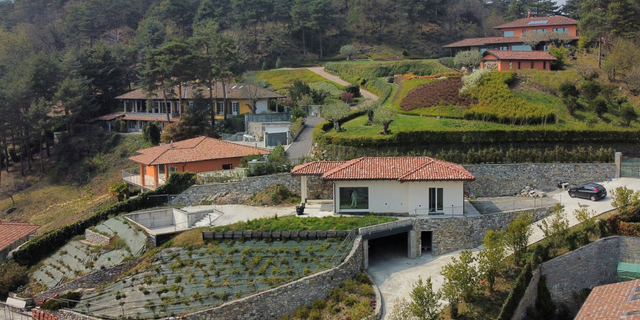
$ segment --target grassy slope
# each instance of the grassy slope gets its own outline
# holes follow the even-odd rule
[[[99,172],[85,185],[69,185],[53,182],[47,177],[41,177],[36,174],[38,169],[34,166],[34,172],[25,178],[31,182],[31,187],[15,195],[17,210],[10,214],[6,214],[6,210],[12,207],[11,200],[3,197],[0,201],[0,219],[4,221],[17,221],[34,223],[43,226],[37,231],[41,234],[71,223],[89,214],[93,213],[96,209],[113,201],[107,194],[108,185],[121,179],[121,170],[132,168],[132,163],[127,158],[134,154],[135,150],[149,146],[142,138],[142,135],[126,135],[119,138],[115,147],[108,149],[100,156],[96,156],[92,160],[98,159],[104,164],[103,169]],[[4,185],[12,180],[20,178],[19,165],[12,165],[9,176],[4,170],[2,174],[2,184]]]
[[[332,95],[337,88],[337,90],[343,91],[344,87],[321,76],[307,69],[276,69],[278,70],[255,71],[255,75],[259,78],[268,82],[276,91],[280,91],[288,89],[295,80],[299,80],[311,84],[322,82],[333,85],[336,89],[333,89]],[[327,87],[327,85],[318,85],[321,87]]]

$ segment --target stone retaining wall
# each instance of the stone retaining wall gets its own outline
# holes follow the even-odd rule
[[[488,230],[500,230],[505,229],[521,212],[532,212],[536,221],[541,220],[549,212],[550,208],[541,208],[539,209],[497,213],[466,217],[464,216],[459,216],[447,218],[420,218],[416,220],[417,226],[413,230],[432,231],[432,246],[431,250],[433,255],[441,255],[450,252],[463,249],[471,249],[480,246],[485,235]],[[421,231],[416,234],[419,243],[421,244]],[[419,256],[422,245],[417,246]]]
[[[362,238],[357,237],[350,253],[343,263],[335,267],[301,279],[288,284],[241,299],[226,303],[218,307],[182,316],[181,320],[266,320],[277,319],[286,314],[291,314],[299,307],[310,304],[313,300],[326,298],[330,290],[337,287],[346,280],[354,277],[361,269],[363,259]]]
[[[293,123],[289,121],[290,122],[286,122],[248,122],[248,126],[247,131],[248,134],[254,136],[258,140],[262,140],[264,137],[264,133],[265,129],[269,127],[273,127],[277,128],[284,127],[290,128]]]
[[[49,298],[56,294],[61,294],[81,288],[94,288],[112,282],[141,262],[144,258],[143,256],[138,258],[118,265],[113,267],[95,271],[91,273],[56,287],[52,289],[37,295],[35,298],[36,301],[41,298]]]
[[[557,190],[557,182],[568,182],[572,184],[606,181],[616,176],[616,163],[548,163],[546,164],[495,164],[463,165],[466,169],[476,177],[475,182],[465,184],[465,188],[477,197],[484,197],[507,196],[518,194],[526,185],[545,191]]]
[[[91,229],[86,229],[85,232],[85,240],[95,245],[102,246],[107,246],[110,242],[111,238],[106,236],[90,230]]]
[[[78,313],[68,310],[59,310],[57,313],[60,318],[64,320],[100,320],[100,318],[98,318]],[[118,315],[114,315],[114,317],[116,316]]]
[[[533,307],[537,296],[537,285],[541,274],[547,277],[546,282],[554,302],[558,304],[565,303],[572,311],[577,312],[580,306],[574,299],[574,295],[583,289],[587,288],[591,289],[598,286],[617,282],[617,268],[618,262],[624,262],[637,263],[640,259],[640,238],[613,236],[599,240],[541,264],[534,272],[534,276],[530,282],[524,296],[511,320],[520,320],[525,318],[527,307]]]
[[[272,185],[279,184],[283,185],[293,193],[300,195],[301,182],[299,177],[293,177],[288,173],[277,174],[264,176],[246,177],[241,182],[209,184],[203,185],[194,185],[179,195],[171,201],[171,205],[196,205],[214,195],[225,192],[231,193],[236,192],[249,195],[253,195]],[[332,183],[328,182],[323,182],[319,176],[308,177],[309,199],[332,199]]]

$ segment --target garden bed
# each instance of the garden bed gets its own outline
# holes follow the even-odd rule
[[[214,307],[229,301],[282,285],[303,277],[332,267],[340,263],[351,250],[352,238],[309,241],[257,241],[229,240],[222,242],[212,241],[198,248],[182,247],[168,248],[157,253],[149,267],[84,296],[76,311],[102,317],[118,315],[145,318],[183,314]]]

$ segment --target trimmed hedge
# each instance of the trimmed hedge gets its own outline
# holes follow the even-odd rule
[[[171,194],[179,194],[195,183],[195,173],[185,172],[187,173],[172,173],[167,183],[153,191],[148,191],[141,194],[138,197],[114,204],[104,209],[97,212],[89,217],[58,229],[49,232],[29,242],[13,253],[13,260],[19,264],[28,267],[34,265],[63,246],[74,237],[85,233],[85,229],[96,225],[112,216],[148,208],[155,206],[157,202],[153,201],[149,197],[154,195]]]
[[[378,62],[363,63],[361,62],[332,62],[325,64],[325,70],[332,73],[337,74],[343,79],[353,83],[352,79],[357,77],[364,78],[377,78],[410,73],[423,76],[452,71],[452,70],[439,63],[437,60],[404,60],[402,61]]]
[[[527,263],[521,273],[516,279],[514,288],[512,289],[507,298],[497,319],[498,320],[510,320],[518,306],[533,276],[531,263]]]

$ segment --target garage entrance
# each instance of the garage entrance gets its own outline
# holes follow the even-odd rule
[[[363,268],[367,269],[369,265],[369,259],[373,258],[379,261],[401,258],[406,258],[415,259],[418,253],[416,231],[413,230],[413,220],[405,219],[407,220],[400,220],[368,227],[359,228],[359,233],[362,237],[364,254],[363,264]]]
[[[408,257],[408,239],[409,233],[406,232],[401,233],[379,238],[369,240],[369,257],[370,263],[375,263],[375,261],[382,261]]]

